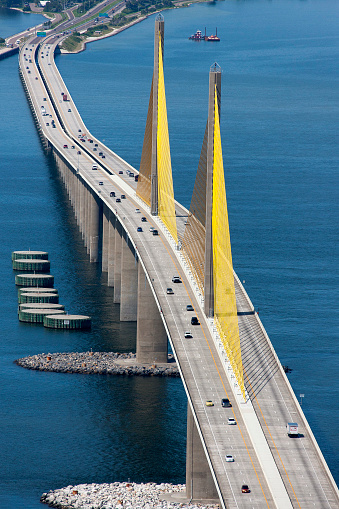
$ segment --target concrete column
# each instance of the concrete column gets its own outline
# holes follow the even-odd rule
[[[122,239],[121,271],[121,286],[120,309],[120,321],[137,321],[138,288],[138,262],[134,252],[134,250],[127,237]]]
[[[79,180],[80,186],[80,221],[79,225],[83,240],[84,238],[85,216],[85,191],[86,193],[85,187],[83,182],[80,178]]]
[[[186,495],[188,499],[193,499],[193,501],[198,501],[202,500],[207,501],[219,501],[218,495],[212,475],[206,457],[196,425],[189,402],[187,403],[187,441],[186,464]]]
[[[91,193],[86,184],[85,185],[85,218],[84,239],[84,243],[87,249],[87,254],[89,254],[89,218],[90,216],[89,211],[90,203],[90,199],[89,197]]]
[[[107,282],[108,286],[114,286],[114,274],[115,252],[115,224],[116,218],[113,212],[109,210],[109,235],[108,258],[108,275]]]
[[[114,253],[115,251],[114,260],[114,303],[120,303],[121,291],[121,261],[122,239],[122,228],[120,223],[116,220],[115,237],[115,246]]]
[[[109,237],[109,210],[107,206],[103,205],[103,211],[102,216],[103,220],[102,229],[102,272],[108,272],[108,259]]]
[[[91,193],[89,193],[90,199],[90,220],[89,224],[90,232],[89,230],[90,238],[90,262],[94,263],[98,262],[99,252],[99,205],[97,201],[95,196]]]
[[[162,319],[157,306],[151,289],[140,262],[138,265],[138,298],[137,321],[137,349],[136,347],[137,362],[152,363],[163,363],[168,361],[168,343],[167,336]]]

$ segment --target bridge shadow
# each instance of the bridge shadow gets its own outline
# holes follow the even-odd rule
[[[240,312],[237,316],[251,316],[247,319],[239,322],[239,327],[241,342],[242,361],[244,370],[244,380],[246,389],[250,400],[260,393],[279,370],[276,359],[267,342],[262,331],[254,317],[254,312]]]

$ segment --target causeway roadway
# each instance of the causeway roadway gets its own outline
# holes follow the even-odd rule
[[[176,248],[168,233],[158,218],[151,216],[149,210],[135,194],[135,184],[126,171],[138,172],[92,135],[86,127],[54,63],[54,50],[59,41],[51,38],[38,45],[34,38],[22,47],[19,57],[19,65],[43,135],[58,153],[62,155],[107,206],[119,219],[136,251],[151,284],[181,375],[186,392],[219,493],[221,503],[224,508],[294,508],[339,509],[338,490],[315,439],[260,320],[239,280],[235,275],[236,292],[242,353],[248,398],[245,403],[240,394],[225,353],[211,321],[204,316],[202,299],[180,252]],[[287,422],[298,422],[300,434],[299,438],[288,438],[285,427]],[[180,218],[178,229],[182,233],[188,211],[176,203],[177,213]],[[222,408],[220,402],[226,396],[232,401],[232,408]],[[112,190],[119,196],[125,193],[126,199],[118,203],[110,195]],[[192,313],[200,318],[200,326],[191,326],[190,320]],[[183,284],[172,284],[172,275],[180,275]],[[248,494],[241,493],[241,484],[248,484],[251,490]],[[150,226],[156,227],[160,234],[157,238],[148,231]],[[236,460],[232,463],[226,462],[225,454],[232,454]],[[193,338],[185,339],[183,333],[191,329]],[[234,417],[237,425],[228,425],[228,417]],[[186,304],[193,304],[194,313],[186,311]],[[170,285],[174,290],[174,295],[167,295],[166,290]],[[206,407],[206,400],[214,401],[214,407]],[[66,93],[69,101],[62,101],[61,92]],[[147,223],[141,223],[141,216],[147,217]],[[92,164],[98,164],[98,170],[92,170]],[[137,226],[142,226],[143,232],[137,232]],[[45,109],[47,116],[43,115],[41,105]],[[99,151],[105,155],[104,159],[99,156]]]

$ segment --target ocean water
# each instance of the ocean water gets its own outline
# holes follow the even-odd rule
[[[165,12],[165,77],[175,197],[189,207],[207,116],[208,70],[215,61],[222,67],[222,140],[234,266],[259,314],[281,361],[294,369],[288,377],[297,395],[304,394],[303,409],[337,483],[339,478],[337,419],[338,415],[338,216],[338,183],[339,38],[338,34],[339,8],[337,0],[284,1],[239,1],[231,0]],[[147,380],[39,373],[23,370],[12,363],[15,358],[41,352],[93,350],[131,351],[135,348],[135,323],[119,323],[119,307],[112,303],[112,294],[98,268],[89,263],[70,208],[52,161],[44,154],[18,77],[16,56],[0,62],[2,143],[0,196],[2,325],[0,383],[2,398],[0,432],[5,439],[0,454],[2,465],[0,507],[37,509],[41,492],[79,482],[102,482],[120,480],[185,482],[186,399],[180,380]],[[139,165],[152,76],[154,15],[116,37],[89,44],[84,53],[57,57],[58,67],[89,129],[129,163]],[[94,318],[91,332],[65,333],[17,323],[17,297],[10,259],[11,250],[28,248],[48,250],[60,298],[70,312],[88,313]],[[199,29],[214,33],[217,25],[221,43],[190,42],[187,37]]]
[[[0,37],[5,38],[28,29],[30,27],[37,25],[46,21],[46,18],[40,14],[32,13],[25,13],[12,9],[0,7]]]

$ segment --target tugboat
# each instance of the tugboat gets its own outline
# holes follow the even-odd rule
[[[212,35],[208,36],[206,34],[206,26],[205,29],[205,35],[203,36],[201,31],[199,30],[197,30],[195,34],[192,35],[188,38],[191,40],[200,41],[202,40],[212,42],[220,42],[220,38],[217,35],[217,27],[216,30],[216,35]]]
[[[210,42],[220,42],[220,38],[217,35],[217,27],[216,30],[216,35],[212,35],[204,39]]]
[[[202,33],[200,30],[197,30],[197,32],[189,37],[190,40],[196,40],[201,41],[199,40],[204,40],[204,36],[203,38]]]

